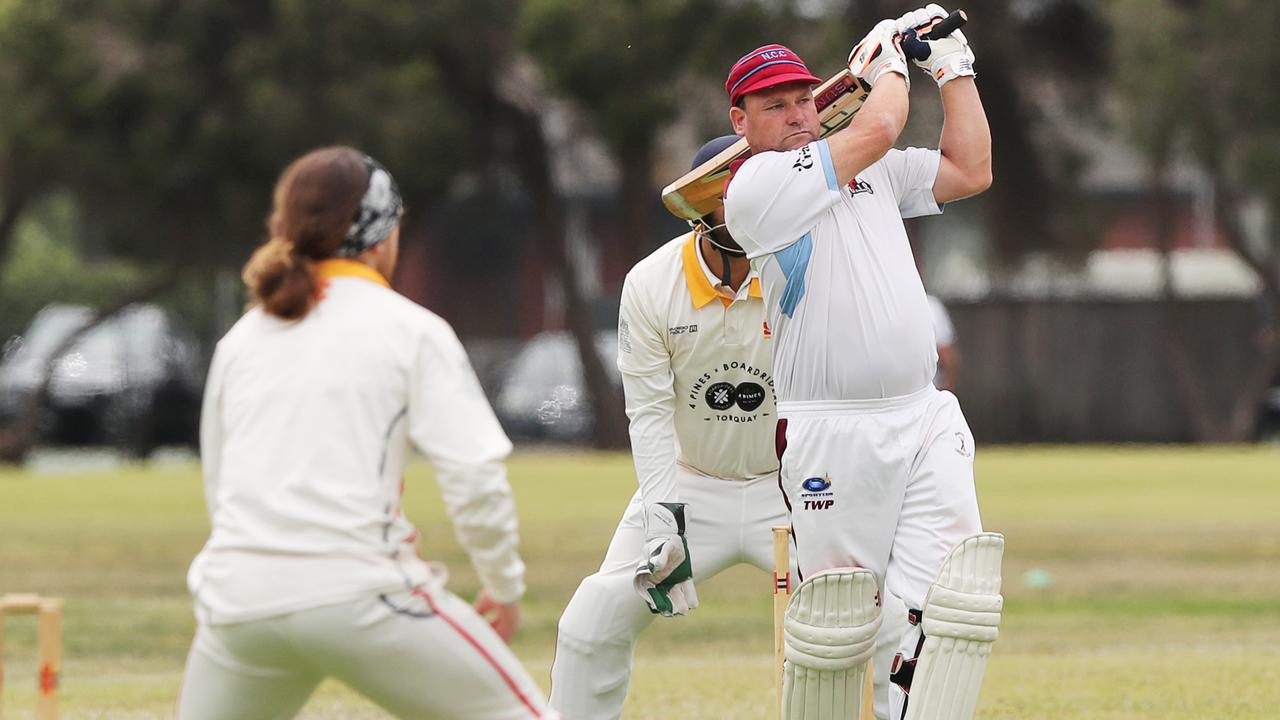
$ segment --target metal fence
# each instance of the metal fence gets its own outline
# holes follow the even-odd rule
[[[957,393],[977,440],[987,442],[1180,442],[1194,441],[1192,408],[1175,375],[1175,361],[1181,364],[1184,379],[1195,384],[1199,410],[1226,418],[1256,363],[1257,305],[1247,300],[1185,300],[1166,305],[1155,302],[1111,301],[1016,301],[948,304],[963,360],[957,376]],[[1172,342],[1182,349],[1171,352]]]

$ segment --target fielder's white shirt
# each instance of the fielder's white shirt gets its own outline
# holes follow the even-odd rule
[[[750,275],[733,299],[719,295],[713,284],[714,277],[698,252],[695,232],[673,239],[641,261],[626,275],[620,304],[618,363],[623,378],[632,445],[641,494],[646,503],[680,500],[675,481],[676,463],[708,476],[730,479],[747,479],[777,471],[774,441],[776,414],[771,354],[772,334],[765,315],[758,279]]]
[[[740,166],[726,190],[725,206],[728,229],[748,254],[761,277],[775,343],[774,365],[779,402],[859,400],[905,396],[927,385],[935,373],[937,355],[926,296],[913,259],[902,218],[941,213],[931,190],[941,161],[938,151],[916,148],[892,149],[845,186],[838,186],[827,140],[820,140],[793,151],[756,153]]]
[[[401,512],[402,477],[411,441],[433,464],[454,529],[484,584],[500,602],[516,600],[524,591],[513,501],[502,461],[512,448],[482,393],[462,346],[446,321],[388,288],[379,274],[354,261],[330,260],[318,264],[327,284],[320,302],[300,321],[286,322],[255,308],[242,317],[217,345],[206,388],[201,421],[201,452],[212,533],[187,576],[201,620],[217,624],[255,619],[443,579],[416,555],[418,533]]]

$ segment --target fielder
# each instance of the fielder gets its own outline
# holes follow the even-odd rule
[[[801,581],[789,606],[783,632],[788,647],[783,699],[787,718],[858,718],[858,691],[881,617],[881,590],[903,599],[911,626],[902,639],[892,678],[904,689],[891,693],[891,718],[971,719],[984,666],[999,624],[1002,536],[982,532],[973,478],[973,437],[954,396],[931,386],[938,358],[926,299],[901,219],[940,212],[944,203],[982,192],[991,182],[991,136],[974,81],[973,55],[961,31],[931,42],[917,39],[947,13],[931,5],[877,25],[851,52],[851,70],[873,89],[849,127],[821,141],[811,89],[819,81],[793,52],[777,44],[758,48],[735,63],[726,82],[732,124],[754,153],[737,167],[724,193],[727,224],[761,278],[773,339],[782,488],[793,527],[793,548]],[[919,63],[939,85],[946,119],[938,149],[892,149],[908,115],[908,66],[901,44],[928,58]]]
[[[771,366],[771,328],[766,319],[759,284],[744,254],[723,227],[720,209],[689,233],[671,240],[639,263],[625,277],[619,317],[618,366],[622,373],[633,455],[639,486],[615,533],[599,571],[583,580],[561,617],[552,676],[551,706],[569,718],[619,718],[629,685],[636,638],[655,616],[683,616],[699,605],[694,584],[741,562],[772,570],[770,526],[785,522],[785,511],[777,482],[777,461],[773,441],[776,414]],[[728,135],[705,144],[693,161],[694,168],[738,139]]]
[[[503,462],[512,447],[485,400],[464,351],[447,322],[391,290],[388,282],[397,262],[401,199],[387,170],[350,147],[315,150],[290,164],[276,185],[270,241],[257,250],[243,273],[255,304],[216,346],[201,414],[201,450],[211,535],[188,572],[199,624],[186,666],[178,707],[180,720],[292,719],[324,677],[335,677],[399,717],[508,720],[558,717],[504,642],[517,630],[525,567],[520,559],[514,506]],[[401,513],[402,477],[411,442],[432,461],[452,523],[484,586],[475,609],[445,589],[445,568],[418,558],[417,532]]]

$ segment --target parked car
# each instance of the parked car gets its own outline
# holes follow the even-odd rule
[[[1257,435],[1260,441],[1280,444],[1280,384],[1272,387],[1265,393],[1259,418]]]
[[[196,445],[203,371],[196,341],[161,308],[153,305],[132,306],[86,333],[54,363],[47,404],[38,417],[38,441],[42,444],[114,445],[134,456],[144,456],[162,444]],[[11,423],[25,411],[32,394],[38,390],[52,354],[69,337],[88,323],[94,312],[86,306],[55,304],[41,309],[25,332],[6,343],[0,365],[0,419]]]
[[[524,345],[511,363],[495,404],[495,411],[507,432],[515,438],[560,441],[580,441],[587,438],[593,421],[592,410],[586,397],[581,362],[576,343],[570,333],[563,331],[550,331],[538,334]],[[613,330],[596,333],[595,345],[607,373],[617,387],[621,387],[621,378],[616,366],[617,333]]]

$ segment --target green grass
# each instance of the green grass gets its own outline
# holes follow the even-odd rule
[[[1050,718],[1166,720],[1274,718],[1280,705],[1280,453],[1266,448],[983,448],[977,460],[984,525],[1007,534],[1004,622],[977,713],[986,720]],[[63,475],[0,469],[0,593],[31,590],[67,599],[63,705],[66,718],[169,718],[194,624],[183,578],[208,529],[196,467],[134,467]],[[771,718],[771,618],[767,579],[753,568],[736,568],[698,587],[703,606],[689,618],[656,622],[641,642],[627,718]],[[595,569],[635,483],[626,455],[520,454],[511,462],[529,571],[526,623],[514,647],[546,688],[557,617],[580,578]],[[478,585],[442,518],[437,492],[425,465],[411,468],[406,510],[424,532],[424,554],[450,564],[453,590],[470,597]],[[8,625],[6,718],[33,718],[34,620],[14,617]],[[303,713],[304,718],[384,718],[382,712],[332,682],[325,685]],[[1029,587],[1023,577],[1032,569],[1052,580],[1048,587]]]

